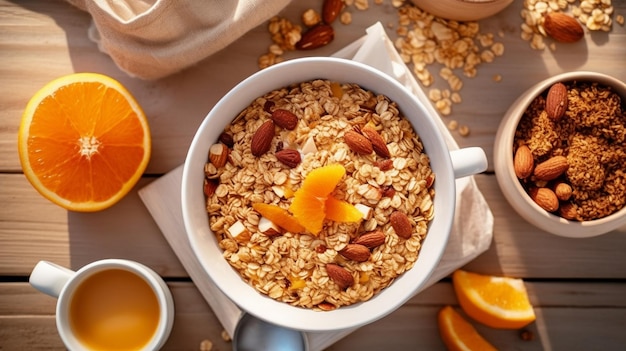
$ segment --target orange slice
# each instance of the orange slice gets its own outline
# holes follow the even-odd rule
[[[482,337],[472,325],[450,306],[446,306],[440,310],[438,317],[438,324],[441,337],[448,350],[453,351],[496,351],[495,347]]]
[[[272,222],[276,225],[292,233],[299,233],[304,231],[306,229],[301,225],[300,225],[296,218],[289,213],[286,209],[284,209],[277,205],[261,203],[253,203],[253,208],[263,216]]]
[[[21,165],[26,177],[37,191],[52,202],[69,210],[90,212],[104,209],[113,205],[125,196],[140,178],[149,161],[151,149],[151,139],[147,120],[141,108],[130,93],[118,82],[109,77],[94,73],[78,73],[61,77],[48,83],[31,98],[23,114],[18,136],[18,148]]]
[[[363,214],[353,205],[345,201],[337,199],[329,195],[325,202],[325,218],[333,221],[340,222],[357,222],[363,218]]]
[[[454,289],[460,304],[466,314],[477,321],[494,328],[507,329],[519,329],[534,321],[536,317],[532,306],[529,301],[528,295],[523,280],[514,278],[482,275],[461,270],[457,270],[452,275]]]

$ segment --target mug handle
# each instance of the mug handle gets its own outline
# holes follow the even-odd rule
[[[53,297],[58,298],[63,288],[69,280],[76,272],[51,262],[45,261],[39,261],[34,268],[29,278],[29,283],[37,290]]]
[[[488,163],[486,155],[483,149],[479,147],[469,147],[451,151],[450,150],[450,155],[453,167],[454,177],[457,179],[483,172],[487,169]]]

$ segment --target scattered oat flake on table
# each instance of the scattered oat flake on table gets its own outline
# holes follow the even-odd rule
[[[465,125],[461,125],[458,131],[461,136],[468,136],[470,133],[470,129],[469,127]]]

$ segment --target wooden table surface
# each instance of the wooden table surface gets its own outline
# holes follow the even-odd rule
[[[173,293],[177,310],[173,331],[165,350],[198,350],[202,340],[209,339],[221,350],[231,350],[231,344],[221,339],[222,327],[191,280],[138,196],[137,190],[183,163],[187,148],[199,124],[218,99],[238,82],[258,69],[257,58],[268,49],[270,39],[265,25],[259,26],[225,49],[193,67],[158,81],[144,81],[127,76],[86,37],[90,16],[62,1],[26,0],[0,0],[0,350],[64,349],[54,322],[55,299],[37,292],[27,282],[31,270],[38,260],[48,260],[75,269],[97,259],[114,257],[136,260],[151,267],[166,279]],[[483,31],[504,32],[505,54],[490,64],[481,66],[477,78],[466,79],[462,94],[464,100],[446,120],[454,119],[470,127],[470,136],[453,135],[461,146],[479,146],[484,148],[490,160],[489,171],[475,177],[495,216],[494,236],[489,250],[464,267],[476,272],[525,278],[538,319],[527,328],[533,335],[532,340],[522,340],[518,330],[496,330],[474,323],[486,338],[501,350],[626,350],[626,227],[599,237],[584,239],[563,238],[542,231],[525,222],[506,202],[497,184],[491,162],[494,137],[502,115],[517,95],[537,81],[557,73],[574,70],[594,70],[626,80],[626,29],[614,23],[612,32],[587,35],[584,42],[573,45],[558,45],[556,50],[534,51],[520,37],[520,0],[501,13],[480,23]],[[22,112],[29,98],[45,83],[61,75],[82,71],[100,72],[118,79],[134,94],[148,115],[153,137],[152,158],[144,177],[129,195],[112,208],[96,213],[70,213],[45,200],[30,185],[22,173],[16,148],[17,132]],[[457,305],[449,279],[444,279],[414,298],[394,313],[349,335],[328,349],[333,350],[444,350],[436,324],[436,312],[446,304]],[[397,13],[387,0],[384,5],[376,5],[370,0],[370,9],[366,11],[353,10],[353,24],[337,26],[337,37],[329,46],[305,55],[329,55],[362,36],[365,28],[378,21],[384,23],[390,37],[396,38]],[[295,22],[307,7],[319,8],[320,1],[296,0],[282,14]],[[616,14],[626,15],[626,1],[614,1]],[[504,77],[499,84],[492,81],[496,73]]]

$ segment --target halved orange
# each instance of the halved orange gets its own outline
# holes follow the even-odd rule
[[[142,109],[127,89],[114,79],[104,75],[93,73],[77,73],[61,77],[48,83],[35,94],[28,103],[23,114],[18,136],[18,148],[21,165],[25,175],[34,188],[50,201],[69,210],[88,212],[97,211],[110,207],[126,195],[140,178],[149,161],[151,150],[151,138],[147,120]]]
[[[456,270],[452,276],[454,289],[460,304],[465,313],[477,321],[494,328],[507,329],[519,329],[534,321],[536,317],[528,296],[523,280],[515,278],[483,275],[462,270]]]
[[[444,306],[438,314],[438,324],[441,337],[448,350],[453,351],[496,351],[495,347],[480,335],[473,325],[464,318],[450,306]]]

